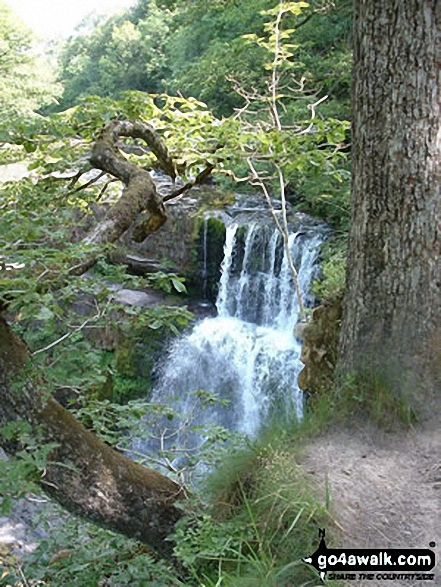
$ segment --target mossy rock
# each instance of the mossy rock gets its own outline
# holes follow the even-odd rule
[[[169,331],[162,328],[158,329],[153,329],[146,326],[135,330],[121,336],[115,354],[115,366],[116,372],[113,393],[116,400],[128,400],[137,397],[144,397],[148,398],[152,390],[155,379],[155,369],[172,337]]]
[[[312,313],[311,321],[296,332],[301,331],[301,337],[303,341],[301,360],[305,365],[298,377],[298,385],[303,391],[314,392],[325,392],[331,390],[334,379],[334,373],[337,360],[342,311],[342,299],[327,303],[315,308]]]
[[[153,386],[153,382],[151,378],[150,379],[139,377],[129,377],[117,374],[114,376],[113,397],[113,401],[119,403],[123,404],[131,400],[142,397],[146,400],[150,399]]]
[[[196,230],[193,238],[192,257],[192,265],[189,275],[189,285],[192,293],[198,297],[202,296],[213,302],[216,300],[219,282],[221,274],[221,266],[224,254],[223,252],[226,235],[226,228],[222,220],[216,217],[205,218],[201,216],[196,224]]]
[[[105,380],[99,383],[96,383],[88,388],[86,391],[86,395],[100,400],[112,400],[114,396],[114,379],[111,370],[107,370]]]
[[[115,354],[116,367],[118,374],[127,377],[137,377],[150,378],[156,360],[162,351],[169,337],[160,329],[156,330],[146,327],[133,333],[125,335],[121,337],[117,348]]]

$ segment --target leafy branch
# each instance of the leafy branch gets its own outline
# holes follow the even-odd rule
[[[283,106],[281,89],[283,69],[289,67],[289,60],[293,55],[291,49],[296,47],[288,42],[294,29],[283,30],[282,25],[284,16],[288,14],[297,15],[309,5],[305,2],[284,2],[280,0],[279,5],[274,9],[264,12],[270,16],[274,16],[275,20],[264,25],[268,36],[259,38],[254,34],[244,36],[249,40],[266,49],[272,56],[272,60],[266,65],[270,72],[270,79],[268,83],[268,95],[261,95],[255,91],[248,93],[241,88],[240,93],[245,99],[245,106],[236,112],[236,117],[241,119],[251,111],[256,112],[255,104],[266,105],[271,123],[267,125],[269,129],[280,134],[284,131],[280,110]],[[246,160],[251,173],[251,181],[261,189],[276,225],[283,239],[285,253],[295,287],[301,320],[306,321],[306,313],[301,291],[298,274],[291,253],[287,213],[286,190],[286,182],[283,169],[279,162],[271,144],[265,157],[275,168],[279,186],[279,192],[282,209],[282,220],[280,220],[273,205],[266,179],[263,174],[257,169],[256,161],[262,161],[262,154],[254,147],[252,153],[248,153]],[[311,121],[308,127],[296,131],[297,135],[305,134],[311,131],[315,114],[315,107],[325,100],[326,96],[310,106],[311,114]],[[282,154],[286,156],[286,146],[282,143]],[[299,87],[303,87],[302,81]]]

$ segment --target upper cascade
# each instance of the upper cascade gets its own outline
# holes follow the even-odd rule
[[[216,305],[219,316],[225,317],[230,316],[245,321],[283,331],[292,330],[298,319],[299,307],[294,285],[281,235],[277,229],[270,226],[261,226],[256,221],[245,227],[234,223],[227,227],[221,278]],[[316,266],[318,247],[324,239],[321,233],[304,232],[300,230],[289,235],[288,245],[298,274],[300,289],[304,298],[311,298],[308,294],[309,285]]]

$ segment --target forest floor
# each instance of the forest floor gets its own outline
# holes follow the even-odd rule
[[[349,431],[335,431],[318,438],[308,445],[305,452],[304,466],[311,475],[323,498],[328,494],[331,504],[331,512],[339,529],[337,548],[430,548],[428,543],[435,542],[437,567],[429,573],[435,573],[434,581],[390,580],[352,580],[349,585],[366,586],[437,585],[441,585],[441,412],[436,408],[427,419],[406,432],[389,433],[367,424],[352,427]]]

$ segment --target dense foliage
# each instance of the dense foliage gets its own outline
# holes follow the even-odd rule
[[[166,91],[175,95],[192,96],[204,102],[219,117],[231,115],[251,102],[248,112],[260,112],[265,119],[271,80],[271,57],[266,46],[258,41],[265,38],[270,10],[274,3],[270,0],[249,1],[195,2],[176,2],[141,0],[133,8],[122,14],[101,22],[95,27],[70,39],[62,50],[60,58],[60,75],[64,88],[59,108],[73,106],[79,98],[88,94],[116,97],[124,90],[139,90],[158,93]],[[284,16],[285,43],[290,45],[290,55],[284,59],[284,65],[289,70],[280,86],[280,108],[286,112],[285,125],[301,126],[308,116],[307,106],[326,94],[327,98],[321,105],[316,118],[317,129],[321,131],[324,122],[328,132],[332,119],[342,121],[350,117],[349,94],[351,3],[347,0],[314,0],[295,13]],[[321,216],[338,228],[347,230],[348,165],[340,159],[338,175],[329,170],[327,149],[334,149],[337,142],[340,153],[349,136],[334,137],[329,135],[306,136],[290,153],[291,163],[284,173],[289,197],[305,211]],[[244,175],[240,165],[234,168],[236,175]]]
[[[152,2],[143,18],[135,19],[129,14],[115,16],[107,20],[102,20],[90,31],[71,38],[63,48],[60,55],[61,79],[64,89],[59,108],[71,107],[82,97],[91,94],[103,96],[115,96],[125,90],[140,90],[151,93],[160,92],[163,88],[163,81],[169,74],[169,64],[166,56],[167,44],[170,33],[171,14],[168,10],[160,11]]]
[[[113,261],[125,253],[120,247],[86,245],[82,238],[119,194],[106,176],[98,181],[86,159],[99,130],[111,119],[141,120],[152,124],[176,160],[180,175],[187,181],[209,164],[220,184],[246,178],[303,209],[322,216],[344,233],[348,222],[348,91],[350,10],[348,0],[286,3],[279,43],[274,25],[279,11],[273,0],[220,0],[212,1],[139,0],[135,8],[85,29],[63,46],[59,61],[63,92],[58,105],[29,120],[28,114],[44,107],[54,94],[54,84],[39,75],[29,35],[0,2],[4,52],[0,58],[4,87],[0,111],[20,116],[13,128],[2,115],[0,132],[2,163],[24,158],[31,174],[19,182],[3,183],[0,198],[1,221],[0,302],[33,354],[34,367],[43,369],[49,389],[104,441],[125,451],[124,436],[149,411],[135,399],[148,395],[153,381],[132,369],[128,349],[150,342],[149,353],[160,351],[162,342],[187,326],[192,316],[181,304],[140,310],[116,303],[111,286],[143,288],[158,287],[177,296],[186,293],[182,278],[169,272],[141,278],[130,275]],[[202,499],[214,505],[204,516],[193,515],[177,528],[179,570],[156,560],[141,546],[72,519],[41,546],[24,571],[42,585],[138,585],[274,586],[307,583],[309,575],[299,561],[316,541],[316,526],[326,518],[292,457],[293,448],[286,433],[244,449],[244,439],[234,439],[224,430],[212,430],[206,453],[195,460],[213,465],[225,463],[217,482],[219,491],[205,490]],[[6,498],[23,494],[42,476],[51,446],[40,447],[26,429],[17,431],[25,447],[19,461],[9,464],[1,490]],[[324,297],[340,296],[344,266],[344,237],[337,252],[327,252],[326,284],[316,291]],[[135,152],[127,156],[138,165],[150,168],[156,164],[151,152]],[[94,256],[94,273],[75,277],[74,269]],[[149,416],[174,418],[167,408],[157,408]],[[83,549],[85,539],[94,548]],[[57,556],[62,548],[71,551]],[[322,102],[317,110],[311,104]]]

